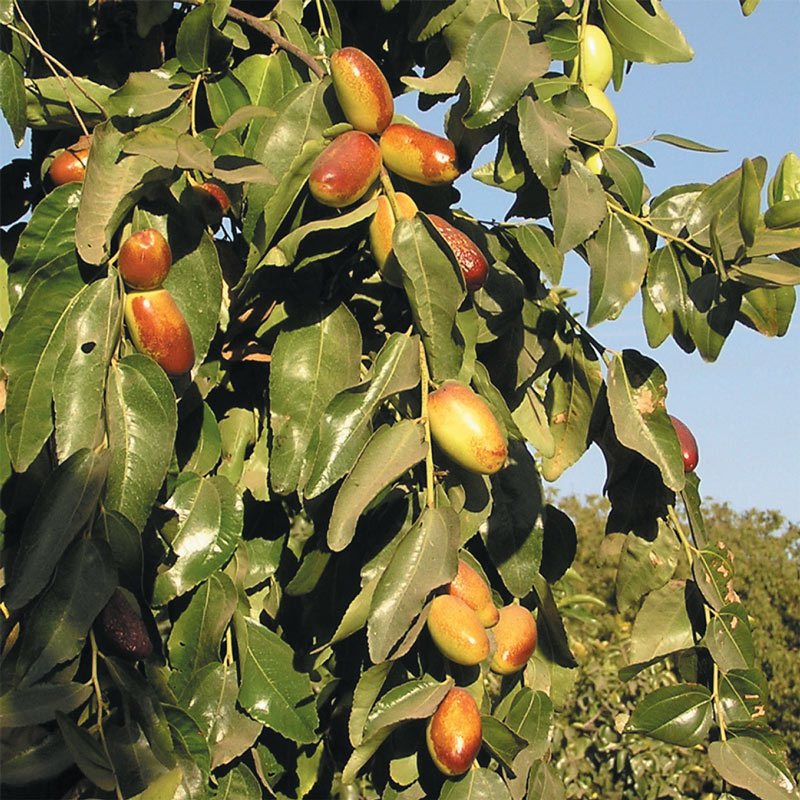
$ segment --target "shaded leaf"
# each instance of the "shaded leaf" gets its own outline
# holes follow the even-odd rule
[[[7,690],[0,698],[0,723],[5,728],[11,728],[31,726],[54,720],[57,712],[67,713],[80,706],[91,696],[93,689],[89,684],[68,683],[38,683],[31,686]]]
[[[605,194],[598,178],[581,163],[571,160],[568,172],[562,176],[558,186],[549,192],[555,236],[555,245],[560,252],[566,253],[584,241],[599,228],[607,213]]]
[[[693,631],[686,606],[684,581],[673,580],[663,587],[648,593],[635,619],[632,631],[629,658],[630,664],[641,664],[667,654],[692,647],[694,643]]]
[[[572,146],[569,121],[546,104],[526,96],[519,101],[517,108],[519,119],[519,130],[520,140],[531,167],[544,186],[549,189],[555,189],[559,183],[568,148]]]
[[[481,715],[483,743],[490,753],[509,768],[512,768],[514,760],[519,753],[527,747],[528,741],[495,717],[487,715]]]
[[[507,788],[500,775],[492,770],[479,767],[469,770],[463,777],[447,780],[442,788],[440,795],[441,800],[510,800],[510,796]]]

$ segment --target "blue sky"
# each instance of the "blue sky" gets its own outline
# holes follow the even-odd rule
[[[654,195],[671,185],[694,181],[711,182],[739,166],[744,157],[766,156],[770,177],[783,154],[790,150],[800,153],[800,4],[795,0],[763,0],[751,17],[742,17],[737,0],[667,0],[662,4],[684,32],[697,53],[692,63],[660,66],[635,65],[619,93],[608,90],[620,120],[620,143],[638,143],[656,132],[675,133],[729,150],[719,155],[691,153],[654,142],[644,146],[658,166],[645,172],[645,178]],[[702,496],[728,502],[734,509],[773,509],[800,523],[800,322],[796,318],[784,339],[768,339],[737,325],[717,362],[706,365],[697,354],[686,355],[669,340],[654,352],[647,346],[642,329],[639,303],[634,301],[616,322],[602,323],[591,330],[594,336],[611,349],[636,348],[656,359],[668,373],[668,410],[688,424],[699,441]],[[605,464],[595,447],[556,483],[562,493],[600,494],[605,477]],[[467,176],[459,179],[463,207],[480,218],[503,218],[510,195],[483,187]],[[577,258],[568,263],[562,283],[582,291],[571,303],[574,310],[586,309],[587,267]],[[4,164],[14,154],[6,124],[0,122],[0,155]],[[424,116],[414,114],[428,129],[441,132],[440,112]],[[409,102],[399,104],[404,113],[412,112]]]

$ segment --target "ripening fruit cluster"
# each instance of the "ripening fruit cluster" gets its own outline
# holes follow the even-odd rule
[[[125,317],[129,333],[137,350],[150,356],[171,376],[179,376],[189,371],[194,364],[195,356],[192,335],[186,320],[168,290],[162,287],[172,265],[172,254],[168,243],[161,233],[150,227],[135,232],[122,243],[118,255],[118,270],[128,289],[125,299]]]
[[[447,593],[436,596],[432,601],[426,623],[431,639],[445,658],[459,665],[474,666],[489,659],[488,668],[499,675],[510,675],[523,670],[535,649],[537,641],[537,625],[529,610],[516,603],[497,609],[487,582],[461,558],[456,576],[448,586]],[[475,699],[465,688],[453,687],[427,723],[426,742],[431,758],[442,773],[449,776],[460,775],[469,769],[477,755],[482,741],[481,715]],[[494,651],[487,630],[491,629]]]
[[[372,59],[358,48],[346,47],[335,52],[330,59],[331,75],[336,96],[346,119],[355,129],[338,135],[315,160],[309,175],[309,191],[320,204],[335,208],[344,208],[364,198],[375,186],[383,167],[412,182],[427,186],[448,185],[459,176],[454,145],[448,139],[403,123],[392,123],[394,112],[393,98],[386,78]],[[483,253],[467,235],[442,218],[433,215],[429,218],[456,257],[469,292],[477,290],[486,279],[488,263]],[[381,196],[376,214],[370,227],[370,246],[384,280],[395,286],[402,285],[398,265],[391,257],[392,235],[397,219],[392,205],[386,196]],[[396,208],[400,218],[410,219],[419,211],[412,198],[404,193],[396,193]]]
[[[577,80],[587,97],[591,106],[603,112],[611,122],[611,129],[602,142],[605,147],[612,147],[617,143],[618,121],[615,109],[605,93],[613,73],[613,52],[609,41],[604,31],[596,25],[588,24],[583,27],[580,38],[578,57],[568,65],[568,73],[571,78]],[[603,168],[599,150],[591,147],[586,154],[586,164],[593,173],[600,174]]]

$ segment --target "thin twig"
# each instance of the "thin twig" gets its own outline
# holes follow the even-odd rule
[[[277,45],[299,59],[308,66],[311,71],[320,78],[325,77],[325,72],[313,56],[300,48],[281,35],[273,32],[261,19],[231,6],[226,12],[226,16],[234,20],[241,22],[258,31],[270,39]],[[181,2],[192,5],[202,5],[204,0],[181,0]]]
[[[435,504],[432,443],[428,410],[428,396],[430,380],[424,344],[420,338],[419,349],[419,362],[421,377],[421,411],[427,448],[426,457],[426,504],[428,508],[434,508]]]

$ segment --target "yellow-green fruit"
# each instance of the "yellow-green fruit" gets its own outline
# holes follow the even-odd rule
[[[345,47],[334,53],[330,60],[331,72],[334,89],[339,103],[346,118],[357,130],[371,134],[380,134],[391,122],[394,112],[393,98],[387,81],[379,67],[366,53],[355,47]]]
[[[489,655],[489,641],[483,625],[475,612],[463,600],[448,594],[435,596],[426,623],[432,639],[442,655],[456,663],[467,666],[478,664]]]
[[[482,725],[480,712],[475,701],[468,691],[462,688],[454,687],[448,693],[430,719],[426,729],[426,743],[432,759],[439,770],[447,776],[454,776],[463,774],[470,768],[480,748],[482,740]]]
[[[432,437],[440,449],[454,462],[465,469],[478,474],[493,474],[503,466],[507,457],[507,444],[497,421],[487,404],[467,386],[455,380],[444,381],[440,388],[430,394],[428,398],[428,413]]]
[[[316,200],[324,205],[338,208],[350,205],[360,199],[370,188],[378,177],[381,167],[381,154],[378,145],[365,133],[358,131],[348,131],[335,138],[316,159],[309,174],[309,189]]]
[[[603,141],[603,145],[612,146],[616,144],[618,131],[618,119],[614,107],[606,95],[601,90],[594,86],[585,86],[584,91],[588,98],[591,105],[601,111],[608,117],[612,124],[611,129]]]
[[[384,194],[378,197],[377,209],[369,227],[369,235],[371,251],[384,279],[387,283],[398,287],[402,286],[402,280],[395,260],[387,261],[392,251],[392,238],[396,220],[390,202]],[[399,212],[403,219],[412,219],[418,211],[415,201],[404,192],[397,192],[395,196]]]
[[[587,148],[585,156],[585,164],[588,169],[596,175],[600,175],[602,173],[604,166],[599,151],[595,148]]]
[[[481,623],[488,628],[494,626],[499,618],[499,612],[494,604],[489,587],[480,575],[462,559],[458,561],[458,572],[448,588],[449,594],[462,600],[475,611]]]
[[[451,141],[408,124],[392,124],[387,127],[380,137],[380,149],[386,167],[407,180],[425,185],[436,185],[449,184],[459,176],[456,161],[455,147]]]
[[[537,628],[536,623],[530,611],[521,605],[513,604],[500,609],[498,622],[493,629],[497,647],[490,664],[492,671],[505,675],[514,673],[524,668],[535,649],[537,641]]]
[[[611,46],[605,32],[597,26],[589,24],[583,29],[583,37],[580,43],[578,62],[579,76],[583,86],[594,86],[603,91],[610,82],[613,72],[613,55]]]

